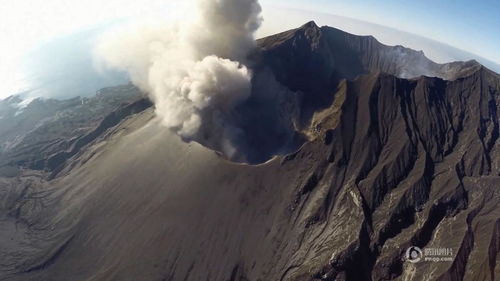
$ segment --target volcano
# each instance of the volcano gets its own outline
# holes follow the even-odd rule
[[[0,191],[0,280],[66,281],[71,280],[245,281],[382,280],[498,280],[500,243],[500,148],[499,133],[500,76],[474,61],[438,64],[427,59],[423,53],[399,46],[385,46],[370,36],[356,36],[331,27],[319,27],[310,21],[302,27],[258,40],[256,50],[249,55],[254,73],[252,96],[240,109],[254,114],[242,123],[251,140],[247,142],[255,164],[235,163],[216,152],[195,142],[186,143],[160,123],[150,102],[131,86],[110,90],[134,93],[103,108],[88,122],[89,115],[73,112],[93,112],[80,101],[76,104],[58,103],[58,111],[66,113],[55,119],[29,118],[20,130],[10,129],[2,140]],[[26,116],[46,116],[47,107],[33,105],[23,109]],[[78,116],[84,121],[66,124],[63,116]],[[421,249],[420,256],[407,256],[408,249]],[[269,80],[277,87],[259,93]],[[0,121],[24,116],[12,113]],[[438,260],[427,260],[435,251],[447,256],[434,255]],[[55,132],[50,132],[51,124],[60,124]],[[1,103],[7,108],[13,99]]]

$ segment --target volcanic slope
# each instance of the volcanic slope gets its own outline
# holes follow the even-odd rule
[[[335,62],[330,68],[318,67],[331,60],[317,61],[316,53],[293,54],[304,47],[273,39],[272,48],[264,47],[261,39],[260,67],[271,69],[278,81],[293,91],[301,90],[311,107],[319,105],[308,118],[313,136],[294,153],[274,158],[260,165],[234,164],[196,143],[187,144],[161,126],[151,108],[133,115],[106,131],[82,152],[70,158],[54,179],[47,181],[35,173],[1,180],[0,280],[227,280],[232,281],[251,280],[498,280],[500,242],[500,157],[499,126],[500,76],[479,65],[469,68],[469,63],[459,63],[451,80],[433,77],[400,78],[390,71],[396,66],[380,69],[362,66],[351,75],[339,74],[353,64]],[[401,260],[409,245],[424,248],[452,248],[454,261],[409,263]],[[320,74],[295,80],[309,67],[302,63],[314,61]],[[295,40],[305,31],[340,32],[308,25],[293,31]],[[279,56],[291,54],[298,61],[283,60]],[[339,56],[336,48],[330,48],[331,56]],[[320,93],[314,89],[320,85],[325,89]]]

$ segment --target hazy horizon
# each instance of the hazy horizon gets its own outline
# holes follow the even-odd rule
[[[100,88],[127,82],[123,77],[116,73],[98,72],[91,61],[91,51],[94,38],[104,31],[122,22],[131,22],[145,16],[179,18],[179,11],[187,7],[177,1],[155,1],[151,0],[138,11],[134,10],[135,5],[131,3],[125,4],[111,15],[98,14],[88,19],[80,14],[73,26],[61,27],[56,24],[57,17],[46,11],[39,16],[47,21],[50,15],[56,17],[45,24],[46,30],[38,34],[34,31],[24,37],[20,36],[22,29],[30,28],[30,23],[15,34],[13,25],[9,26],[9,19],[3,24],[8,27],[3,35],[8,40],[14,42],[3,47],[0,53],[4,62],[0,69],[3,82],[0,86],[0,99],[20,93],[27,95],[62,98],[68,98],[79,95],[83,96],[92,95]],[[347,13],[341,16],[331,13],[331,5],[325,5],[324,11],[317,12],[318,3],[305,10],[300,0],[293,1],[287,6],[277,1],[262,1],[264,22],[255,36],[262,37],[297,27],[313,19],[319,26],[328,25],[358,35],[372,35],[385,45],[400,45],[417,50],[422,50],[428,58],[439,63],[474,59],[496,72],[500,72],[500,63],[492,58],[463,49],[459,46],[453,46],[450,42],[440,41],[414,33],[410,30],[397,29],[383,24],[358,19]],[[110,8],[121,4],[112,2],[108,4]],[[63,56],[53,59],[55,54],[62,54]],[[67,13],[75,12],[76,8]],[[17,8],[22,11],[22,5]],[[66,15],[66,19],[72,18]]]

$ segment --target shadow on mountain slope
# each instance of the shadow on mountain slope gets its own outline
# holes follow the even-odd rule
[[[299,55],[278,48],[282,45],[299,46],[301,41],[288,41],[291,33],[308,34],[323,30],[309,24],[301,29],[278,35],[260,59],[271,60],[273,46],[277,48],[276,58],[264,67],[273,72],[278,82],[292,92],[300,92],[300,111],[311,108],[308,127],[295,127],[309,138],[295,153],[274,157],[263,164],[253,165],[233,163],[196,143],[185,143],[159,124],[151,108],[137,112],[108,129],[67,161],[57,177],[49,181],[34,172],[10,179],[1,179],[0,257],[0,280],[230,280],[279,280],[283,281],[330,280],[497,280],[498,274],[500,195],[497,186],[500,176],[499,108],[500,77],[482,66],[470,68],[464,63],[463,74],[451,80],[434,77],[401,78],[367,69],[368,74],[356,73],[352,80],[322,76],[328,69],[302,80],[292,79],[309,73],[307,65],[301,65],[300,60],[314,61],[316,48]],[[453,261],[409,263],[401,259],[409,246],[453,249]],[[324,104],[315,104],[317,84],[331,94]],[[279,76],[280,68],[296,74]],[[297,56],[297,65],[286,56]],[[344,71],[336,64],[334,73]]]

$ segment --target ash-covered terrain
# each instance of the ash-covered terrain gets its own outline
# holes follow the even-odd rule
[[[329,27],[319,27],[311,21],[300,28],[258,40],[256,49],[249,56],[252,72],[252,95],[239,106],[233,120],[247,135],[243,146],[246,161],[231,162],[227,157],[195,142],[185,142],[171,130],[163,126],[150,103],[132,85],[108,89],[95,98],[64,101],[34,101],[21,110],[11,106],[15,98],[2,101],[1,137],[0,218],[0,280],[66,281],[71,280],[245,281],[380,280],[499,280],[500,224],[500,154],[499,128],[500,76],[473,61],[438,65],[427,59],[423,53],[400,47],[383,46],[372,37],[357,36]],[[411,247],[452,249],[452,260],[440,262],[424,261],[413,263],[404,259],[406,250]]]
[[[0,102],[0,176],[15,177],[21,169],[43,170],[48,171],[56,169],[62,165],[66,159],[77,153],[81,148],[95,139],[107,129],[119,123],[124,118],[131,114],[151,106],[150,102],[143,100],[143,96],[137,88],[131,85],[125,85],[117,87],[103,88],[92,98],[78,97],[67,100],[62,100],[38,98],[33,100],[23,100],[18,96],[12,96]]]

